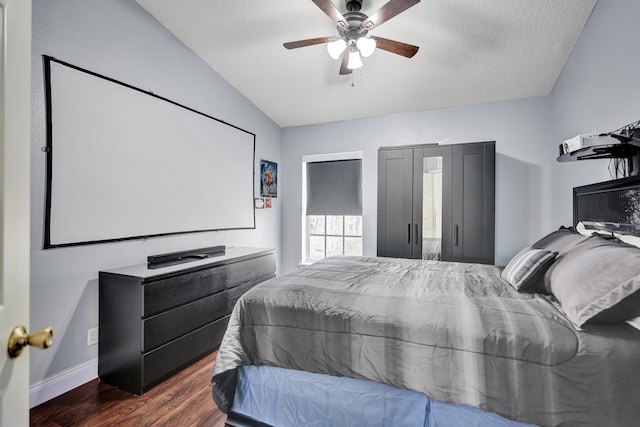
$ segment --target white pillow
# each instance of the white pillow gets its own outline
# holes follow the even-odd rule
[[[614,233],[614,236],[618,238],[625,243],[640,248],[640,237],[633,235]]]
[[[589,237],[595,233],[606,236],[612,236],[612,232],[605,229],[591,228],[588,229],[581,220],[576,226],[576,231],[585,236]],[[594,222],[589,222],[590,226],[604,226],[600,223]]]
[[[640,248],[640,237],[634,235],[617,232],[608,231],[603,229],[588,229],[582,221],[576,225],[576,230],[581,234],[586,236],[590,236],[595,233],[607,236],[613,236],[619,239],[625,243]],[[590,226],[600,226],[604,227],[604,224],[595,222],[590,224]]]

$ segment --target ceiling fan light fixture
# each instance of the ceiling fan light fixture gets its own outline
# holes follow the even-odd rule
[[[360,54],[357,49],[350,49],[349,53],[349,57],[348,61],[347,68],[352,70],[355,69],[361,68],[363,65],[360,55]]]
[[[368,57],[373,54],[376,48],[376,43],[375,39],[373,39],[366,37],[360,37],[357,41],[357,48],[359,49],[360,53],[363,57]]]
[[[411,59],[418,51],[419,47],[389,39],[373,36],[369,37],[371,31],[420,2],[422,0],[389,0],[370,16],[361,12],[363,0],[343,0],[347,10],[343,15],[334,4],[336,0],[311,0],[315,5],[337,25],[338,36],[319,37],[283,43],[284,48],[293,49],[321,44],[326,44],[329,55],[334,59],[341,59],[339,75],[351,74],[352,70],[363,67],[362,58],[371,56],[377,48]]]
[[[340,38],[327,43],[327,50],[330,56],[334,59],[340,58],[341,54],[345,49],[347,45],[346,41],[344,39]]]

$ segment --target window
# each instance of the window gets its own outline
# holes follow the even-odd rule
[[[329,256],[340,255],[349,255],[358,256],[362,255],[362,215],[307,215],[307,246],[308,261],[315,261]]]
[[[308,156],[303,159],[303,178],[306,183],[303,187],[304,223],[303,262],[310,262],[336,255],[350,255],[359,256],[363,254],[362,220],[361,153],[344,153],[343,157],[325,158],[328,156]],[[360,154],[356,159],[354,154]]]

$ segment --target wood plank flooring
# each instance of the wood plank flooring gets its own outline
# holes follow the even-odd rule
[[[139,397],[100,382],[96,379],[34,408],[30,410],[31,427],[67,427],[71,426],[102,427],[110,426],[127,427],[167,426],[210,427],[221,427],[225,425],[226,415],[220,411],[212,400],[210,380],[216,351],[155,387]]]

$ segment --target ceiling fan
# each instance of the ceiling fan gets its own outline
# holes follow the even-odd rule
[[[352,73],[352,70],[362,67],[361,55],[368,58],[377,48],[409,58],[413,57],[420,47],[368,34],[373,29],[420,2],[420,0],[390,0],[369,17],[360,12],[363,0],[346,0],[347,13],[341,14],[330,0],[312,0],[323,12],[337,24],[338,37],[321,37],[284,43],[285,48],[292,49],[319,44],[326,43],[330,56],[335,59],[342,57],[342,61],[339,74],[343,75]]]

